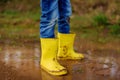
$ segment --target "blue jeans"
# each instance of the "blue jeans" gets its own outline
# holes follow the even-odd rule
[[[54,31],[56,23],[58,23],[58,32],[61,33],[69,33],[70,31],[70,26],[68,21],[69,15],[70,17],[72,13],[71,9],[71,5],[70,0],[41,0],[41,10],[42,16],[41,14],[40,29],[40,37],[43,38],[54,38],[55,36]]]

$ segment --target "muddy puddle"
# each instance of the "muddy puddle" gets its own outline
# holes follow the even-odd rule
[[[40,51],[39,42],[38,44],[34,43],[36,44],[26,44],[18,46],[12,46],[7,44],[3,45],[4,44],[0,45],[0,80],[120,80],[120,53],[116,51],[112,50],[101,50],[87,51],[84,53],[86,57],[84,60],[80,61],[59,61],[62,65],[66,66],[68,70],[68,75],[64,76],[54,76],[50,75],[40,68],[39,64],[40,60]]]

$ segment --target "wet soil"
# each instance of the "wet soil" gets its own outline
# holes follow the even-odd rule
[[[84,60],[80,61],[79,60],[75,61],[68,60],[66,61],[59,61],[61,65],[65,66],[68,70],[68,74],[64,76],[53,76],[47,73],[43,70],[41,69],[39,64],[40,62],[40,55],[41,55],[39,43],[27,43],[20,45],[16,45],[2,44],[1,42],[0,49],[0,80],[120,80],[120,58],[119,46],[116,48],[112,47],[111,48],[109,44],[104,45],[104,49],[103,46],[97,44],[97,47],[95,46],[96,44],[89,43],[89,44],[86,42],[80,44],[76,44],[78,43],[76,40],[75,47],[76,45],[75,50],[79,52],[83,52],[86,58]],[[20,44],[19,42],[18,44]],[[117,47],[117,44],[116,45]],[[92,47],[93,46],[95,47]]]

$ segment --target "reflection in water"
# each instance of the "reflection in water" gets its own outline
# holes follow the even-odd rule
[[[28,49],[24,50],[21,48],[20,50],[20,47],[18,51],[18,49],[9,49],[4,51],[4,55],[1,56],[3,56],[2,61],[5,62],[6,65],[10,65],[9,64],[17,68],[22,68],[20,67],[24,64],[30,65],[31,64],[38,68],[39,66],[40,53],[39,48],[32,49],[30,50]],[[34,63],[29,63],[29,62],[33,62]],[[32,50],[34,51],[31,51]]]
[[[110,74],[111,78],[117,77],[116,76],[118,70],[118,66],[119,66],[117,63],[115,58],[113,57],[106,57],[101,59],[104,59],[100,61],[104,61],[101,63],[105,63],[103,65],[103,69],[110,69]]]
[[[58,76],[53,76],[47,73],[43,70],[41,70],[42,80],[63,80],[63,78]]]
[[[21,59],[22,52],[20,51],[16,51],[13,57],[13,61],[15,61],[15,64],[16,68],[19,68],[22,60]]]
[[[40,63],[39,65],[40,62],[38,60],[34,60],[35,67],[39,68],[40,67]]]
[[[41,69],[41,72],[42,80],[76,80],[76,78],[74,78],[72,79],[73,76],[69,74],[66,76],[55,76],[48,74],[48,73]]]
[[[103,64],[103,69],[106,69],[110,67],[106,64]]]
[[[102,80],[106,80],[106,76],[105,76],[107,73],[107,79],[110,80],[112,77],[112,80],[116,80],[116,76],[118,80],[120,80],[120,73],[119,69],[120,64],[117,63],[119,63],[119,58],[113,57],[113,55],[105,56],[93,55],[92,54],[89,50],[88,53],[90,54],[86,55],[87,59],[86,58],[83,62],[79,61],[59,61],[67,67],[69,74],[66,76],[53,76],[49,74],[43,70],[40,69],[40,51],[39,46],[37,47],[32,45],[32,47],[16,47],[12,48],[11,46],[6,46],[8,47],[2,50],[5,50],[1,52],[3,52],[3,55],[0,55],[1,60],[7,64],[5,65],[13,66],[18,72],[24,76],[28,76],[32,77],[36,80],[96,80],[100,79]]]
[[[34,51],[35,56],[34,54],[34,56],[39,58],[40,56],[40,52],[39,48],[35,48]]]
[[[40,58],[40,52],[39,48],[35,48],[34,51],[34,55],[36,59],[34,61],[36,67],[40,67],[39,63],[41,62],[39,62]]]
[[[105,62],[105,64],[110,63],[110,58],[109,57],[105,58],[104,64]]]
[[[8,50],[6,50],[3,61],[7,64],[8,64],[10,59],[10,55]]]
[[[118,69],[118,65],[115,61],[111,61],[112,65],[111,69],[111,73],[110,71],[111,75],[110,75],[113,79],[117,74]]]

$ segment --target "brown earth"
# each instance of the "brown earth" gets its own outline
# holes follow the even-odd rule
[[[120,62],[119,45],[118,45],[114,43],[110,43],[101,45],[98,43],[94,43],[87,41],[80,39],[82,40],[77,39],[75,43],[75,50],[79,52],[83,52],[83,54],[87,57],[83,60],[81,61],[73,61],[69,60],[65,61],[59,61],[60,63],[66,67],[67,67],[68,71],[68,74],[65,76],[54,76],[50,75],[43,70],[40,69],[40,64],[39,66],[40,58],[40,54],[41,54],[40,50],[39,43],[20,43],[17,45],[12,45],[8,43],[0,45],[1,50],[0,51],[0,78],[1,78],[0,80],[120,80]],[[20,44],[22,45],[19,45]]]

